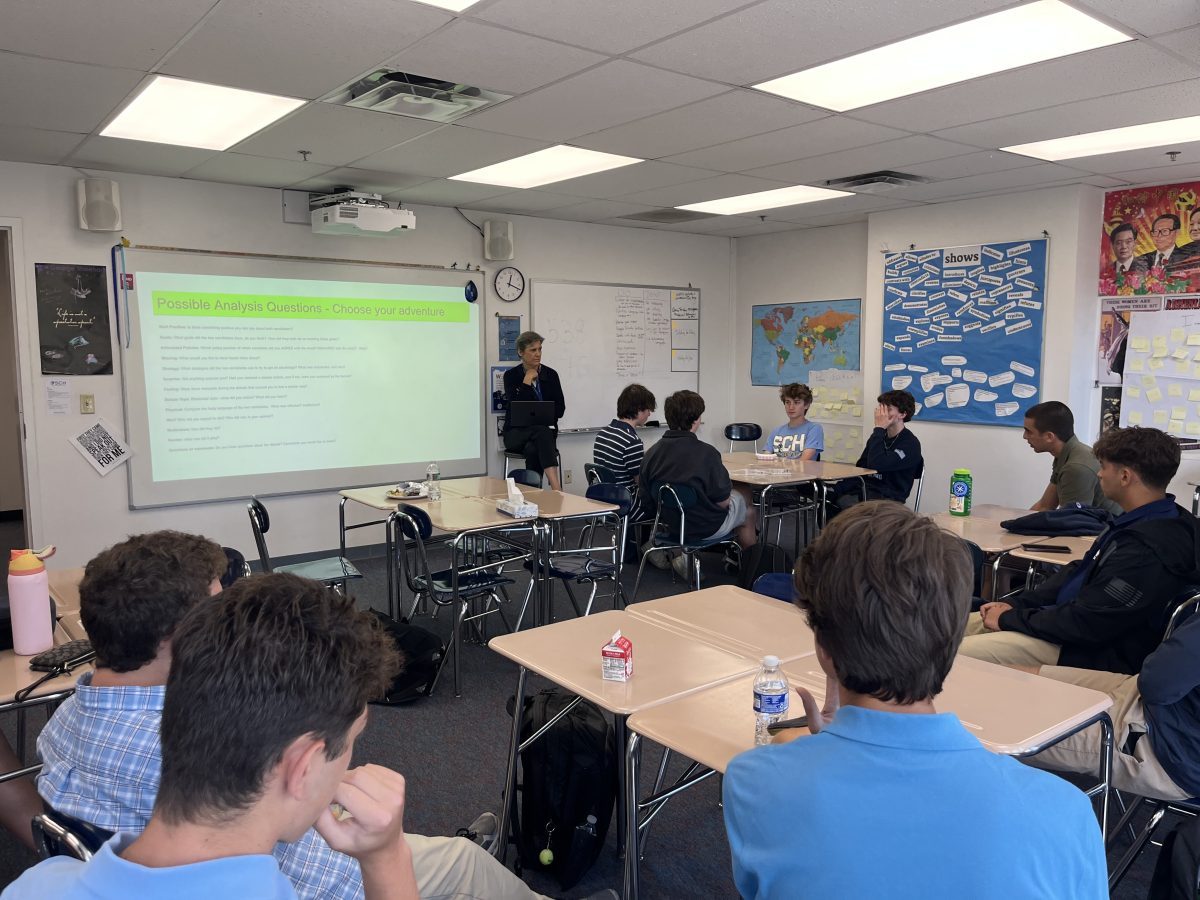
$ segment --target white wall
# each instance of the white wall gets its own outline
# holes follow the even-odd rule
[[[108,265],[114,235],[78,230],[74,220],[74,184],[80,173],[72,169],[0,162],[0,228],[12,228],[21,394],[27,413],[32,542],[59,544],[61,565],[80,565],[102,548],[131,533],[171,527],[204,533],[221,542],[249,550],[253,544],[242,502],[211,503],[150,510],[129,511],[124,471],[100,479],[66,439],[83,420],[78,414],[49,417],[38,362],[33,266],[37,261]],[[417,207],[417,231],[393,240],[313,236],[307,226],[282,224],[279,191],[119,173],[125,235],[135,244],[396,261],[438,265],[482,263],[482,239],[453,209]],[[733,371],[727,336],[732,332],[731,287],[731,241],[725,238],[515,217],[516,264],[528,278],[694,285],[702,289],[702,372],[700,384],[714,423],[727,421],[733,409]],[[274,556],[326,550],[337,544],[336,494],[326,493],[273,498],[270,543]],[[117,427],[124,426],[120,379],[118,375],[72,379],[74,389],[95,393],[98,414]],[[499,355],[492,312],[523,315],[522,327],[529,326],[527,298],[510,305],[496,302],[486,290],[487,348],[490,362]],[[575,490],[583,491],[582,464],[590,459],[591,437],[563,437],[564,465],[576,471]],[[399,382],[380,387],[380,404],[393,404],[397,393],[412,387]],[[491,427],[488,458],[494,474],[500,465],[497,439]],[[382,539],[373,528],[351,534],[370,544]],[[475,213],[476,222],[495,214]]]
[[[739,418],[767,425],[782,419],[775,389],[749,385],[751,305],[814,299],[863,298],[863,364],[866,394],[872,396],[881,383],[883,248],[938,247],[1039,237],[1043,230],[1050,233],[1041,397],[1066,401],[1075,412],[1078,434],[1088,443],[1095,439],[1099,423],[1099,390],[1094,386],[1099,304],[1095,292],[1097,232],[1101,219],[1102,191],[1088,186],[1076,186],[870,214],[868,224],[816,229],[741,239],[736,242],[737,386],[734,405]],[[1049,478],[1050,457],[1035,455],[1022,440],[1020,428],[918,423],[913,428],[921,439],[927,464],[923,508],[931,512],[943,505],[952,468],[967,466],[973,470],[976,502],[1024,506],[1039,498]],[[1200,454],[1188,454],[1171,489],[1187,507],[1192,494],[1187,479],[1200,480]],[[863,419],[864,428],[871,428],[869,404]]]

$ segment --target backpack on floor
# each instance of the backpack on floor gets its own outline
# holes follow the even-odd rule
[[[1200,893],[1200,820],[1188,819],[1171,832],[1163,842],[1155,867],[1147,896],[1149,900],[1194,900]]]
[[[605,842],[616,798],[618,761],[614,729],[597,705],[583,700],[521,754],[520,812],[514,803],[509,813],[516,818],[511,832],[516,836],[521,864],[525,869],[554,873],[564,891],[575,885],[594,863]],[[574,695],[558,689],[547,689],[525,699],[520,726],[520,739],[524,741],[573,700]],[[553,855],[548,865],[540,860],[547,849]],[[511,697],[508,712],[513,713]]]
[[[383,698],[373,702],[385,705],[396,705],[409,703],[430,694],[442,659],[445,654],[445,646],[441,638],[426,629],[414,625],[397,622],[385,613],[371,610],[394,641],[403,658],[403,669],[396,677]]]
[[[749,591],[759,576],[766,574],[789,573],[793,571],[793,559],[783,548],[776,544],[761,541],[750,548],[742,551],[740,572],[738,585]]]

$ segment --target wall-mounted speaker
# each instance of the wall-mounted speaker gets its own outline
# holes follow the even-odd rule
[[[484,220],[484,255],[486,260],[510,260],[514,258],[514,249],[513,226],[511,221],[503,220]]]
[[[76,193],[79,228],[91,231],[119,231],[122,227],[119,192],[119,185],[113,180],[101,178],[82,178],[77,181],[77,189]]]

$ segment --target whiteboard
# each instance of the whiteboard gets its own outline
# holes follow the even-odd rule
[[[1131,317],[1124,372],[1120,424],[1122,428],[1133,425],[1157,428],[1177,437],[1200,437],[1200,310],[1179,310],[1156,312],[1134,312]]]
[[[697,390],[699,361],[700,291],[694,288],[533,280],[531,284],[531,313],[534,330],[544,337],[543,362],[560,374],[567,408],[560,429],[594,428],[607,424],[616,414],[616,399],[623,388],[632,383],[641,383],[655,395],[660,416],[666,396],[680,389]]]

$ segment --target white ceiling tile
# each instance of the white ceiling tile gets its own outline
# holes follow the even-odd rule
[[[906,0],[902,6],[892,3],[848,4],[843,0],[768,0],[631,54],[634,58],[685,73],[722,80],[733,84],[750,85],[1010,5],[1009,0]]]
[[[612,54],[617,54],[673,34],[714,17],[746,5],[753,0],[660,0],[653,2],[641,0],[500,0],[470,15],[526,32]]]
[[[1070,103],[1055,107],[978,122],[938,131],[937,136],[985,148],[995,148],[1101,130],[1200,114],[1200,79],[1126,92],[1104,97]]]
[[[745,216],[715,216],[715,217],[680,223],[667,224],[659,226],[664,230],[686,233],[703,234],[718,236],[729,236],[723,233],[738,228],[749,227],[760,221],[757,217]]]
[[[81,134],[12,126],[0,128],[0,159],[22,162],[57,164],[67,156],[86,136]]]
[[[425,183],[430,180],[424,176],[413,176],[394,173],[379,172],[349,167],[332,170],[294,185],[297,190],[307,190],[315,192],[328,192],[335,188],[345,186],[354,190],[371,193],[388,194]]]
[[[767,220],[750,226],[740,226],[732,230],[721,232],[723,235],[736,238],[746,237],[790,231],[800,231],[805,229],[809,226],[792,223]]]
[[[329,167],[324,165],[264,158],[233,153],[227,151],[209,159],[187,172],[185,177],[191,179],[276,188],[289,187],[327,171]]]
[[[1166,184],[1200,180],[1200,162],[1185,163],[1179,164],[1112,173],[1112,177],[1119,178],[1131,184]]]
[[[106,68],[0,52],[0,125],[23,126],[65,132],[89,133],[104,121],[144,77],[142,73],[124,69]]]
[[[1195,27],[1156,37],[1154,43],[1180,55],[1193,64],[1200,65],[1200,27]],[[1200,10],[1200,2],[1196,6]]]
[[[683,184],[635,193],[618,198],[625,201],[663,207],[674,207],[784,187],[784,183],[736,174],[725,174],[714,178],[688,182]]]
[[[336,3],[314,0],[228,0],[221,2],[199,28],[166,60],[161,72],[201,81],[288,96],[312,99],[323,95],[365,72],[451,20],[451,15],[427,6],[395,0],[340,0]]]
[[[1125,0],[1079,0],[1079,4],[1143,34],[1152,35],[1200,24],[1200,5],[1194,0],[1154,0],[1150,2],[1129,2]]]
[[[805,224],[811,227],[823,227],[867,220],[870,213],[887,210],[904,208],[922,205],[916,202],[902,200],[897,198],[889,198],[877,205],[869,208],[830,213],[823,212],[814,205],[811,216],[802,219],[799,215],[794,217],[794,221]]]
[[[1020,168],[945,181],[899,188],[889,195],[897,199],[926,201],[941,200],[993,191],[1015,190],[1057,181],[1081,180],[1087,177],[1086,173],[1053,163],[1043,163]]]
[[[1200,158],[1200,141],[1088,157],[1064,161],[1064,165],[1094,173],[1106,174],[1160,167],[1168,167],[1172,164],[1168,152],[1178,152],[1176,159],[1179,164],[1195,164]]]
[[[539,90],[467,116],[461,122],[470,127],[550,141],[562,141],[624,123],[724,92],[725,86],[653,68],[624,60],[613,61]]]
[[[882,170],[909,171],[908,167],[913,164],[973,153],[976,148],[923,135],[914,135],[895,140],[752,170],[748,174],[787,181],[814,184],[821,181]]]
[[[579,197],[538,190],[523,190],[503,194],[474,204],[474,208],[481,210],[507,212],[518,214],[542,211],[577,204]]]
[[[997,150],[987,150],[930,162],[908,165],[905,169],[906,173],[939,180],[945,180],[985,174],[1038,164],[1038,160]]]
[[[853,115],[864,120],[920,132],[936,131],[959,125],[1108,95],[1117,91],[1127,91],[1195,78],[1200,69],[1184,63],[1144,42],[1136,41],[1099,49],[879,104],[854,111]]]
[[[812,122],[703,149],[667,157],[668,162],[730,172],[745,171],[904,137],[905,132],[840,116],[830,116]]]
[[[507,188],[494,186],[443,180],[432,180],[417,186],[390,193],[385,196],[389,199],[402,201],[406,204],[426,204],[440,206],[467,206],[511,191]]]
[[[467,20],[459,20],[411,46],[387,62],[388,67],[408,72],[511,94],[524,93],[604,61],[606,56],[540,38]]]
[[[624,202],[603,200],[591,200],[586,202],[547,211],[546,215],[552,218],[592,222],[653,211],[655,207]]]
[[[502,134],[486,133],[456,125],[446,125],[437,130],[400,145],[358,160],[359,167],[438,177],[456,175],[546,148],[550,144]],[[487,196],[508,192],[512,189],[502,187]]]
[[[272,158],[300,160],[299,149],[311,151],[308,161],[333,165],[344,165],[358,159],[363,158],[439,128],[439,123],[425,121],[368,110],[315,102],[302,107],[293,114],[244,140],[233,148],[236,152]]]
[[[848,197],[840,197],[811,203],[773,209],[769,211],[770,217],[776,220],[794,222],[807,222],[819,218],[825,218],[852,213],[864,213],[906,205],[910,205],[909,201],[898,199],[890,192],[885,194],[854,194]]]
[[[218,151],[106,137],[96,135],[90,138],[72,154],[69,164],[86,168],[91,167],[161,176],[178,177],[218,154]]]
[[[148,71],[213,5],[213,0],[104,0],[15,0],[0,5],[0,50],[15,50],[29,55]]]
[[[654,161],[647,161],[595,174],[553,183],[553,190],[562,193],[599,199],[603,199],[712,177],[718,173],[710,170],[675,165]]]
[[[585,148],[648,159],[663,157],[804,123],[828,116],[829,112],[748,90],[736,90],[718,96],[579,138],[574,143]]]

